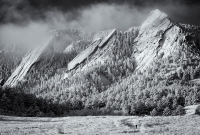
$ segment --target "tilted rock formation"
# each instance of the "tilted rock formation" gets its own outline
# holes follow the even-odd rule
[[[47,49],[49,48],[46,48],[50,46],[52,41],[52,37],[51,37],[47,39],[42,46],[40,46],[35,49],[30,53],[25,56],[22,60],[20,64],[15,70],[5,83],[4,86],[5,87],[12,87],[16,86],[18,82],[23,81],[24,78],[27,73],[33,64],[40,59],[40,58],[43,54],[46,49]]]
[[[64,30],[55,30],[50,32],[55,34],[54,35],[56,40],[56,42],[60,42],[59,36],[60,37],[64,36],[63,37],[65,41],[66,39],[69,43],[70,40],[73,41],[68,45],[66,46],[64,51],[62,52],[64,53],[68,53],[72,51],[79,53],[89,47],[91,43],[95,41],[103,38],[109,35],[110,32],[112,32],[112,30],[100,31],[96,32],[92,32],[80,29],[73,29],[69,30],[68,29]],[[75,40],[74,41],[65,36],[71,36],[73,35],[77,38],[71,38]],[[58,46],[60,46],[59,44]],[[62,48],[61,50],[63,50]]]
[[[160,57],[164,58],[170,55],[172,55],[179,52],[180,51],[186,52],[194,46],[188,46],[183,44],[188,44],[184,41],[186,35],[184,34],[184,30],[180,25],[176,23],[171,21],[167,16],[166,14],[158,10],[153,10],[150,14],[148,18],[142,25],[138,36],[135,40],[135,44],[133,45],[136,47],[137,53],[136,51],[135,56],[137,63],[137,70],[139,70],[144,71],[148,66],[153,61],[155,57]]]
[[[105,31],[101,31],[95,32],[94,36],[93,37],[93,41],[94,41],[100,38],[103,38],[109,35],[111,31],[112,33],[112,30],[111,30],[107,30]]]
[[[114,32],[114,36],[117,32],[122,33],[126,33],[124,37],[113,36],[118,40],[127,40],[127,37],[131,39],[129,42],[131,43],[134,49],[132,53],[132,57],[135,57],[134,62],[137,64],[136,71],[145,71],[151,64],[156,58],[167,58],[168,56],[172,56],[177,55],[181,53],[185,54],[185,59],[189,58],[191,55],[195,55],[197,59],[200,59],[199,54],[199,47],[200,49],[199,40],[200,40],[199,27],[198,27],[176,23],[170,20],[167,15],[159,10],[153,10],[150,14],[146,21],[140,27],[136,27],[132,28],[125,32],[118,32],[120,31]],[[83,70],[89,67],[91,68],[94,63],[101,62],[107,59],[104,55],[106,50],[108,52],[107,44],[111,38],[107,39],[106,38],[106,42],[100,41],[104,35],[108,35],[108,32],[97,32],[94,36],[93,42],[87,49],[82,52],[73,60],[68,64],[68,70],[71,70],[81,63],[82,63],[87,59],[88,62],[85,62],[79,69]],[[98,52],[103,55],[93,55],[96,49],[101,47],[101,44],[98,42],[102,42],[105,46],[102,52],[100,48]],[[181,68],[177,68],[168,74],[174,73]],[[129,33],[135,33],[132,35]],[[91,57],[88,59],[89,56]]]
[[[59,48],[59,52],[68,53],[75,50],[78,54],[68,65],[68,72],[69,72],[79,66],[77,71],[82,71],[91,67],[94,67],[95,63],[104,63],[104,61],[113,61],[110,59],[110,55],[115,55],[113,51],[125,46],[129,49],[132,55],[127,56],[132,63],[137,63],[133,66],[137,65],[136,71],[145,71],[151,64],[156,58],[166,58],[177,54],[180,52],[185,54],[185,59],[189,58],[191,55],[195,55],[199,60],[200,38],[200,33],[199,35],[200,28],[195,26],[176,23],[170,20],[166,14],[158,10],[153,10],[150,14],[146,21],[139,27],[135,27],[131,28],[127,31],[123,32],[115,30],[111,30],[98,32],[94,32],[94,33],[79,29],[72,29],[56,30],[50,31],[54,36],[53,41],[54,49],[59,47],[60,44],[65,44]],[[21,81],[30,68],[33,63],[38,60],[44,49],[41,48],[36,51],[25,57],[20,65],[13,74],[8,80],[5,85],[8,86],[12,86],[16,85],[18,81]],[[76,49],[82,45],[85,47],[78,49]],[[173,71],[175,72],[180,69],[177,68]],[[64,78],[66,78],[68,73],[67,72]],[[48,46],[49,42],[47,44],[43,46]],[[125,55],[123,54],[117,54],[120,55]]]
[[[126,48],[132,46],[128,42],[132,43],[137,36],[139,31],[139,29],[138,27],[134,27],[125,32],[123,32],[116,30],[106,31],[96,35],[96,39],[87,49],[82,52],[72,61],[74,63],[68,63],[73,65],[68,65],[68,69],[70,70],[74,69],[74,71],[75,71],[73,75],[77,74],[84,72],[88,72],[88,68],[90,70],[96,69],[99,64],[102,65],[112,61],[113,50],[115,49],[119,49],[120,45],[122,47],[125,42],[127,42]],[[68,77],[68,73],[71,71],[69,71],[64,75],[64,79]],[[80,59],[75,59],[78,58]],[[74,68],[69,68],[72,67]],[[123,44],[122,42],[123,40]]]
[[[133,43],[135,38],[137,37],[139,32],[139,28],[138,27],[135,27],[131,28],[127,31],[124,32],[116,30],[115,34],[107,41],[104,43],[102,47],[95,52],[95,54],[91,55],[89,58],[88,63],[81,67],[82,72],[83,70],[87,70],[89,68],[95,68],[97,63],[101,63],[103,65],[109,61],[114,61],[111,58],[111,56],[113,52],[114,49],[120,49],[117,47],[125,45],[125,41],[126,42],[130,42],[127,44],[130,44],[132,46],[129,46],[129,47],[133,46],[131,44]],[[123,41],[124,43],[120,43],[120,41]]]
[[[166,40],[165,34],[173,27],[173,25],[169,19],[168,19],[166,14],[163,13],[158,10],[154,10],[156,11],[152,11],[150,15],[146,21],[141,26],[139,34],[136,40],[136,44],[135,45],[137,49],[137,53],[135,54],[136,60],[138,63],[137,69],[144,70],[147,65],[152,62],[152,61],[157,54],[158,53],[158,49],[163,47]],[[165,51],[168,53],[170,52]]]
[[[88,57],[97,50],[97,49],[102,47],[107,44],[108,41],[116,32],[115,28],[114,30],[113,30],[108,34],[109,35],[103,38],[98,38],[94,41],[93,42],[87,49],[83,51],[68,64],[68,70],[72,70],[74,68],[79,64],[86,60],[87,58]]]

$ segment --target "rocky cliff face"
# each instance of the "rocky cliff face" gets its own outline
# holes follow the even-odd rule
[[[155,11],[152,11],[147,19],[142,25],[140,29],[138,37],[135,39],[134,47],[135,45],[137,52],[136,50],[135,56],[137,64],[137,70],[139,70],[144,71],[156,57],[166,58],[166,57],[174,55],[180,52],[183,52],[187,54],[191,52],[191,53],[195,53],[197,51],[198,47],[198,42],[197,45],[195,39],[192,41],[193,43],[189,45],[187,41],[187,36],[186,32],[189,32],[191,35],[196,33],[196,31],[192,30],[187,30],[184,28],[180,26],[181,25],[170,20],[166,14],[158,10],[153,10]],[[199,57],[199,53],[196,53],[197,57]],[[194,37],[198,38],[198,35]]]
[[[138,36],[135,41],[135,45],[137,52],[136,51],[135,56],[137,63],[137,69],[142,71],[146,69],[151,62],[152,62],[154,58],[160,55],[162,55],[162,57],[166,57],[172,53],[177,46],[178,39],[178,35],[180,30],[180,28],[175,25],[167,16],[166,14],[159,11],[160,10],[154,10],[156,11],[152,11],[147,19],[142,25]]]
[[[50,49],[47,47],[50,47],[51,43],[53,38],[51,37],[49,38],[45,41],[43,45],[40,46],[35,49],[30,53],[27,54],[22,60],[20,64],[15,70],[5,83],[4,86],[5,87],[12,87],[16,86],[18,82],[23,81],[24,78],[27,73],[33,64],[40,59],[40,58],[43,54],[46,49]]]
[[[131,45],[133,49],[132,52],[132,56],[134,60],[132,59],[136,66],[136,72],[141,70],[141,72],[145,71],[150,67],[152,67],[152,62],[159,58],[163,59],[167,59],[169,57],[178,57],[176,58],[182,60],[187,60],[195,58],[197,61],[200,60],[199,51],[200,46],[199,27],[195,26],[181,24],[174,22],[164,13],[159,10],[153,10],[149,15],[146,21],[139,27],[130,28],[128,31],[122,32],[114,30],[111,34],[107,34],[110,32],[100,32],[95,34],[94,37],[93,42],[87,49],[82,52],[73,60],[68,64],[68,70],[72,70],[78,65],[82,64],[77,71],[82,71],[88,68],[94,68],[95,63],[103,63],[108,60],[109,60],[111,56],[106,55],[107,52],[111,52],[117,48],[117,43],[121,41],[123,46],[127,43]],[[168,74],[173,74],[175,71],[180,69],[180,65],[177,65],[176,68],[169,72]],[[102,35],[108,35],[107,39]],[[105,47],[101,48],[101,42]],[[106,42],[100,41],[105,38]]]
[[[61,104],[66,104],[70,110],[85,108],[96,109],[101,103],[105,109],[110,108],[120,110],[125,110],[126,113],[130,112],[131,115],[144,114],[152,114],[175,115],[181,106],[194,104],[200,100],[198,96],[199,89],[199,84],[196,84],[200,77],[200,36],[199,27],[190,25],[181,24],[174,22],[164,13],[158,10],[154,10],[150,14],[146,21],[139,27],[134,27],[124,31],[113,30],[94,33],[94,39],[90,38],[92,43],[85,44],[85,39],[79,39],[64,49],[55,53],[52,57],[41,57],[47,48],[51,48],[51,37],[42,47],[38,48],[26,56],[21,63],[8,80],[5,85],[12,87],[16,86],[18,82],[25,82],[19,87],[27,93],[34,93],[37,97],[41,97],[46,100]]]
[[[133,31],[131,32],[135,33],[136,37],[131,36],[127,34],[128,37],[131,37],[132,41],[129,42],[131,42],[134,49],[132,56],[135,57],[135,61],[137,65],[136,71],[137,70],[143,71],[146,70],[153,60],[158,57],[166,58],[167,57],[178,53],[181,51],[186,53],[186,55],[190,55],[188,53],[194,51],[198,51],[195,49],[198,49],[198,45],[195,43],[200,41],[196,40],[200,38],[198,36],[199,31],[199,27],[192,26],[188,26],[183,24],[179,24],[174,22],[169,19],[167,15],[159,10],[155,10],[150,13],[150,14],[146,21],[138,28],[133,28],[128,30],[127,33]],[[94,35],[93,43],[84,51],[80,54],[70,63],[69,62],[68,69],[70,70],[87,58],[95,49],[95,48],[99,43],[103,36],[104,35],[108,35],[108,31],[104,32],[99,32]],[[189,35],[196,35],[193,37],[198,38],[196,39],[191,39],[191,37],[187,39],[187,36],[189,32]],[[189,43],[194,42],[193,44],[189,45],[187,40],[190,40],[188,39],[193,40]],[[94,60],[96,61],[99,59],[97,58]],[[198,56],[198,53],[195,54]],[[119,38],[117,37],[115,36],[115,38]],[[86,54],[84,53],[89,52]],[[108,41],[110,40],[109,38]],[[124,39],[119,39],[122,40]],[[77,60],[80,59],[79,61]]]
[[[91,43],[91,44],[87,49],[82,52],[76,57],[68,64],[68,70],[72,70],[74,68],[79,64],[86,60],[91,54],[95,53],[95,52],[98,48],[102,48],[103,46],[107,44],[108,40],[110,40],[115,33],[116,35],[116,31],[115,29],[111,31],[108,35],[106,34],[107,36],[104,37],[104,36],[99,37]]]
[[[191,25],[180,24],[172,21],[167,15],[159,10],[153,10],[150,14],[146,21],[139,27],[134,27],[124,32],[116,30],[111,30],[99,32],[92,32],[81,29],[76,29],[54,30],[49,33],[54,35],[54,39],[49,39],[42,47],[35,50],[31,53],[25,57],[19,66],[12,75],[6,82],[5,86],[15,86],[17,82],[23,80],[23,78],[30,68],[40,57],[43,53],[45,49],[49,47],[50,41],[54,46],[54,50],[63,53],[68,53],[72,51],[79,53],[72,61],[68,63],[68,72],[76,71],[82,71],[93,68],[100,65],[113,63],[113,59],[120,59],[119,63],[123,61],[131,61],[127,62],[129,67],[133,70],[133,66],[129,63],[134,63],[134,67],[135,71],[145,71],[151,66],[153,61],[158,58],[165,59],[172,56],[177,56],[178,59],[189,59],[192,57],[200,61],[199,51],[200,47],[200,27],[195,26]],[[125,64],[119,67],[122,71],[126,64]],[[67,73],[64,76],[65,79],[69,74]],[[60,49],[55,50],[61,45]]]
[[[78,53],[86,48],[87,45],[91,43],[92,37],[91,38],[92,35],[90,31],[87,31],[83,29],[66,29],[62,30],[53,30],[49,32],[52,36],[48,39],[46,40],[44,44],[36,48],[33,48],[33,50],[29,50],[29,52],[26,50],[27,55],[23,57],[22,61],[21,62],[14,71],[8,79],[7,78],[5,79],[7,80],[3,87],[13,87],[17,86],[18,82],[23,82],[23,80],[26,75],[35,62],[39,61],[41,57],[42,56],[47,57],[45,56],[49,57],[49,54],[57,53],[66,53],[74,51]],[[0,52],[1,56],[5,52],[15,53],[22,50],[17,48],[16,49],[16,45],[10,45]],[[63,52],[63,51],[65,48],[67,49]],[[71,45],[71,49],[68,49],[67,48],[70,48]],[[69,45],[69,46],[70,47],[65,47]],[[72,43],[75,42],[74,44]]]

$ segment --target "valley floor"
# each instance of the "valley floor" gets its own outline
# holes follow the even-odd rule
[[[13,117],[0,115],[0,135],[15,135],[32,134],[41,135],[45,134],[50,135],[62,134],[83,135],[105,135],[109,134],[114,135],[126,135],[133,134],[137,135],[146,134],[150,135],[153,134],[165,134],[169,135],[178,134],[193,135],[195,134],[200,135],[200,116],[195,115],[187,116],[180,116],[158,117],[154,117],[146,116],[148,117],[125,116],[96,116],[74,117],[47,118],[25,117]]]

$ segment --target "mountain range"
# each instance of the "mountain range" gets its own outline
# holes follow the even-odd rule
[[[196,104],[200,101],[199,81],[200,75],[200,27],[192,25],[177,23],[172,20],[164,13],[157,9],[152,11],[142,25],[138,27],[133,27],[125,31],[121,31],[114,29],[98,32],[93,32],[83,29],[73,29],[55,30],[49,31],[50,35],[41,46],[28,51],[21,53],[17,51],[13,53],[13,48],[8,51],[2,50],[0,54],[1,56],[1,77],[5,82],[2,89],[11,89],[15,91],[20,91],[26,94],[33,94],[36,98],[40,98],[58,106],[65,105],[58,113],[54,108],[50,110],[56,115],[62,114],[66,111],[79,110],[97,110],[104,114],[113,114],[122,112],[123,114],[136,115],[144,114],[153,115],[177,115],[182,114],[183,107],[187,105]],[[45,109],[40,107],[38,102],[33,108],[37,106],[41,112],[46,113]]]

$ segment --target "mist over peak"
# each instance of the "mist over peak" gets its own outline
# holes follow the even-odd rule
[[[31,46],[38,44],[43,39],[48,36],[48,31],[53,29],[78,28],[83,28],[95,31],[111,29],[126,30],[134,26],[140,26],[148,16],[150,12],[155,9],[159,9],[167,14],[171,18],[177,22],[195,24],[200,24],[200,22],[197,18],[199,11],[199,3],[196,1],[191,1],[183,0],[185,1],[175,0],[177,1],[166,0],[162,1],[154,0],[147,1],[143,0],[125,1],[125,2],[109,0],[99,0],[95,2],[91,1],[92,0],[82,2],[72,1],[59,1],[59,2],[48,0],[41,2],[31,0],[1,1],[0,2],[0,21],[0,45],[6,45],[11,43],[22,44],[26,45]]]
[[[63,29],[68,28],[68,29],[79,28],[84,28],[93,31],[105,30],[110,29],[116,28],[120,30],[125,30],[133,26],[137,26],[141,24],[148,15],[148,11],[144,10],[140,12],[138,8],[133,8],[127,5],[118,5],[114,4],[110,5],[106,4],[99,4],[95,5],[91,5],[86,8],[81,8],[75,11],[68,12],[64,13],[56,9],[51,11],[46,11],[44,15],[46,17],[42,20],[34,20],[30,19],[25,23],[8,23],[0,25],[0,45],[6,45],[12,42],[12,43],[30,45],[32,46],[39,43],[38,41],[43,41],[44,37],[50,36],[48,34],[49,30],[59,29]]]

